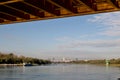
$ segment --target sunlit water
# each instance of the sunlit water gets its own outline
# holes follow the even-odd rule
[[[59,65],[54,65],[40,66],[24,67],[0,67],[0,80],[118,80],[116,79],[120,77],[120,68],[118,67],[109,67],[101,66],[89,65],[85,64],[87,65],[75,64],[57,64]]]

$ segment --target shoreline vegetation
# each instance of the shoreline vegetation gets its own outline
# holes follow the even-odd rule
[[[18,56],[12,53],[7,54],[3,53],[0,52],[0,66],[24,66],[25,64],[29,64],[33,66],[45,65],[53,63],[55,63],[49,60],[45,60],[36,58],[21,56]],[[98,59],[94,60],[76,60],[68,62],[57,62],[59,65],[59,63],[63,63],[78,64],[90,64],[94,65],[107,66],[105,65],[109,66],[120,67],[120,58],[116,59],[111,59],[107,60],[105,59],[96,60]]]
[[[77,59],[72,61],[68,61],[56,62],[52,62],[56,64],[62,63],[65,64],[87,64],[91,65],[104,66],[118,67],[120,67],[120,58],[116,59],[101,59],[87,60],[79,60]]]
[[[96,60],[98,59],[92,60],[81,60],[71,61],[70,63],[83,64],[91,64],[95,65],[108,66],[120,67],[120,58],[116,59],[110,59],[108,60],[104,59]]]
[[[0,66],[25,66],[22,64],[0,64]]]
[[[22,56],[18,56],[12,53],[7,54],[3,53],[0,52],[0,66],[24,66],[24,64],[32,64],[33,66],[40,65],[44,65],[51,64],[51,61],[47,60],[46,60],[35,58]]]

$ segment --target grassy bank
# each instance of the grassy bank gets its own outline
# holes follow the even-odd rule
[[[48,60],[39,59],[39,58],[28,57],[22,56],[18,56],[12,53],[8,54],[0,53],[0,65],[4,65],[13,66],[22,66],[23,64],[21,63],[29,63],[35,65],[33,64],[38,65],[42,65],[49,64],[52,62]]]
[[[110,64],[110,66],[119,67],[120,67],[120,64]]]
[[[0,66],[23,66],[23,64],[0,64]]]

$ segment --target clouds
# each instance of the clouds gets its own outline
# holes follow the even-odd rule
[[[53,47],[55,47],[48,50],[43,50],[43,56],[60,57],[71,57],[86,58],[92,58],[90,59],[97,58],[107,58],[120,57],[120,23],[120,12],[115,12],[113,13],[109,13],[93,15],[90,17],[88,17],[83,20],[84,24],[85,25],[81,25],[80,20],[79,23],[80,24],[72,25],[71,29],[65,30],[68,35],[61,35],[57,36],[57,39],[55,36],[54,43]],[[71,30],[72,33],[71,35],[71,33],[67,30]],[[67,25],[63,25],[63,26],[67,27],[65,26],[70,27]],[[72,34],[75,34],[74,37]],[[98,30],[99,29],[101,30]],[[75,33],[76,32],[78,33]],[[117,38],[114,38],[115,37]]]
[[[27,24],[28,27],[20,27],[21,26],[26,26],[26,24],[24,25],[9,25],[9,27],[14,27],[9,30],[8,30],[5,28],[0,30],[1,38],[0,42],[1,46],[1,50],[4,51],[9,50],[9,52],[15,51],[16,53],[20,53],[20,52],[26,55],[39,57],[54,57],[58,56],[63,57],[65,56],[87,58],[85,57],[91,58],[102,57],[106,56],[115,57],[120,57],[120,12],[113,12],[115,13],[96,14],[96,15],[77,17],[64,19],[53,20],[53,22],[51,25],[51,21],[46,22],[46,21],[43,23],[39,22],[39,24],[35,25],[32,23],[34,25],[28,24],[30,25]],[[16,27],[16,26],[20,26],[18,27],[20,28]],[[43,26],[44,24],[44,28]],[[37,33],[36,31],[37,29]],[[22,34],[21,32],[22,30]]]
[[[120,45],[120,39],[116,39],[114,40],[88,40],[90,41],[84,40],[68,40],[64,42],[63,43],[58,45],[59,48],[81,48],[85,47],[94,48],[102,48],[115,47],[119,47]]]
[[[70,38],[68,39],[64,38],[66,39],[61,41],[60,42],[57,46],[57,47],[52,50],[49,50],[43,51],[43,55],[47,56],[49,55],[51,57],[68,57],[75,58],[86,59],[84,58],[88,59],[92,59],[107,58],[116,58],[120,57],[120,39],[114,40],[88,40],[90,41],[84,40],[70,40]]]
[[[57,48],[55,52],[56,53],[52,52],[53,53],[56,55],[61,56],[77,57],[83,59],[87,58],[88,59],[92,59],[107,58],[116,58],[120,57],[120,49],[119,51],[120,47],[120,39],[111,39],[113,40],[105,39],[101,39],[85,40],[68,38],[67,37],[65,38],[61,39],[60,37],[61,41],[59,39],[58,43],[59,42],[57,45]]]
[[[96,23],[101,26],[103,30],[100,32],[98,32],[99,35],[112,36],[120,36],[120,12],[112,12],[114,13],[110,13],[100,14],[91,18],[92,19],[88,19],[88,21],[96,24]]]
[[[67,36],[60,37],[56,39],[57,41],[57,48],[58,48],[57,52],[59,53],[59,52],[63,54],[64,56],[64,54],[68,54],[70,57],[70,55],[83,58],[87,57],[90,58],[101,58],[99,57],[106,58],[111,58],[120,57],[119,55],[120,51],[119,48],[120,50],[120,12],[112,12],[114,13],[109,13],[99,14],[92,16],[86,19],[86,24],[94,24],[93,28],[94,27],[97,28],[93,30],[96,30],[97,29],[96,33],[92,34],[93,35],[89,34],[78,34],[77,37]],[[91,27],[91,25],[86,25],[89,27]],[[92,30],[91,28],[90,30]]]
[[[98,48],[102,47],[100,48],[105,47],[103,48],[108,47],[119,47],[120,45],[120,12],[111,12],[113,13],[109,13],[99,14],[95,15],[88,19],[88,23],[97,24],[96,26],[99,27],[100,30],[94,34],[95,35],[91,37],[95,37],[91,40],[87,41],[87,39],[85,40],[79,39],[68,37],[63,37],[56,39],[61,43],[57,45],[61,48],[72,48],[85,47],[89,47]],[[89,37],[89,39],[91,35],[89,34],[84,34],[83,33],[84,37],[80,37],[81,35],[78,34],[79,37],[82,38]],[[99,36],[101,36],[102,35],[106,36],[110,39],[103,39],[103,37],[102,37],[99,39],[96,38]],[[117,37],[117,39],[113,38],[116,37]],[[88,36],[85,36],[86,35]],[[111,39],[113,40],[110,40]]]

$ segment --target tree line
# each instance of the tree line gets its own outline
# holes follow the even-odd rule
[[[85,64],[83,63],[94,64],[106,64],[106,60],[107,59],[99,59],[97,60],[78,60],[70,62],[72,63],[78,63]],[[109,63],[110,64],[120,64],[120,58],[116,59],[111,59],[107,60]]]
[[[0,51],[0,64],[17,64],[28,63],[41,65],[42,64],[49,64],[52,62],[48,60],[46,60],[35,58],[22,56],[18,56],[13,53],[8,53],[10,54],[1,53]]]

